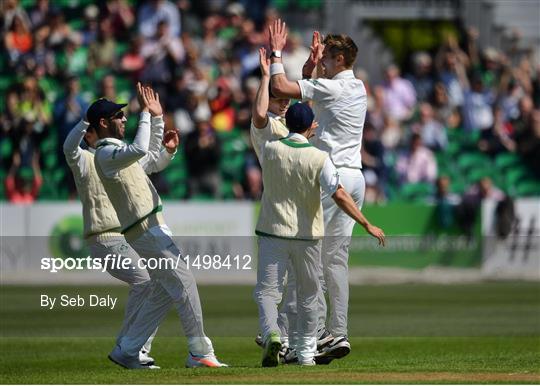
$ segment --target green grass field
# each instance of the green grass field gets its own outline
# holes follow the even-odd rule
[[[342,360],[333,362],[328,366],[305,368],[292,365],[268,369],[260,368],[260,350],[252,340],[258,331],[257,311],[248,286],[200,286],[200,292],[204,311],[207,334],[212,338],[218,357],[232,367],[223,369],[183,369],[187,351],[177,316],[172,312],[163,323],[154,344],[152,354],[162,369],[157,371],[129,371],[120,369],[105,358],[113,346],[115,332],[121,322],[123,303],[112,310],[101,308],[58,308],[46,310],[39,307],[39,294],[59,295],[65,294],[86,296],[91,293],[116,296],[123,302],[127,294],[127,287],[2,287],[0,293],[0,382],[6,384],[20,383],[131,384],[161,383],[248,384],[351,383],[540,383],[540,286],[533,283],[485,283],[466,285],[423,285],[351,286],[350,319],[351,354]]]

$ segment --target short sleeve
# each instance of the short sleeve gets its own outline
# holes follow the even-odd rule
[[[305,79],[297,81],[300,87],[301,92],[302,100],[307,100],[320,101],[324,100],[333,99],[337,92],[335,85],[336,81],[328,79]]]
[[[339,185],[339,174],[337,170],[333,164],[329,156],[325,161],[321,172],[320,179],[319,177],[321,189],[324,195],[332,196],[335,192]]]

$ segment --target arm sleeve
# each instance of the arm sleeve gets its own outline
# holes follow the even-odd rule
[[[144,169],[147,174],[151,174],[159,172],[166,168],[174,158],[176,152],[171,154],[164,149],[159,153],[157,160],[147,163]]]
[[[158,116],[156,117],[151,117],[150,124],[150,137],[148,151],[146,155],[138,161],[146,172],[148,165],[155,163],[160,156],[161,144],[163,136],[164,128],[164,123],[163,116]]]
[[[120,170],[125,168],[135,162],[136,162],[146,155],[148,151],[150,138],[150,114],[145,112],[141,113],[137,134],[133,143],[120,146],[109,145],[104,147],[100,152],[99,163],[102,170],[105,175],[114,175]]]
[[[82,157],[82,150],[79,146],[86,133],[89,124],[82,119],[69,133],[63,145],[63,151],[68,165],[73,171],[78,170],[81,176],[85,176],[87,172],[88,168],[85,157]]]
[[[320,182],[321,189],[324,195],[332,196],[338,188],[340,180],[339,179],[339,174],[329,157],[325,161],[319,178]]]
[[[297,81],[300,87],[301,92],[302,100],[308,100],[319,101],[328,100],[333,98],[335,94],[334,85],[335,80],[325,79],[305,79]]]

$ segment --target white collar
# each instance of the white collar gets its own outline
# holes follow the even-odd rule
[[[101,146],[104,146],[108,144],[119,145],[119,146],[124,145],[124,142],[121,140],[116,138],[110,137],[109,138],[105,138],[99,139],[96,143],[96,149]]]
[[[341,71],[332,78],[333,80],[342,79],[355,78],[353,71],[349,69]]]
[[[302,135],[297,133],[290,132],[286,138],[291,140],[295,142],[305,143],[309,143],[308,139]]]

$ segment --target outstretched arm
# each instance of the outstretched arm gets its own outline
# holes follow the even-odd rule
[[[357,207],[354,201],[348,192],[347,192],[340,184],[338,188],[332,197],[336,203],[339,207],[359,224],[370,234],[374,237],[378,239],[380,245],[385,245],[385,235],[383,231],[379,228],[369,223],[367,219]]]
[[[301,99],[301,91],[298,83],[290,81],[286,77],[282,62],[282,58],[272,55],[271,60],[272,65],[270,69],[272,94],[280,98],[288,98]],[[286,45],[287,37],[286,24],[279,19],[278,19],[269,27],[270,41],[271,52],[282,51]]]
[[[260,67],[262,76],[261,80],[252,109],[252,123],[255,128],[260,129],[265,128],[269,120],[267,115],[269,104],[269,95],[270,73],[269,66],[270,68],[270,62],[266,57],[266,49],[262,47],[259,50]]]

